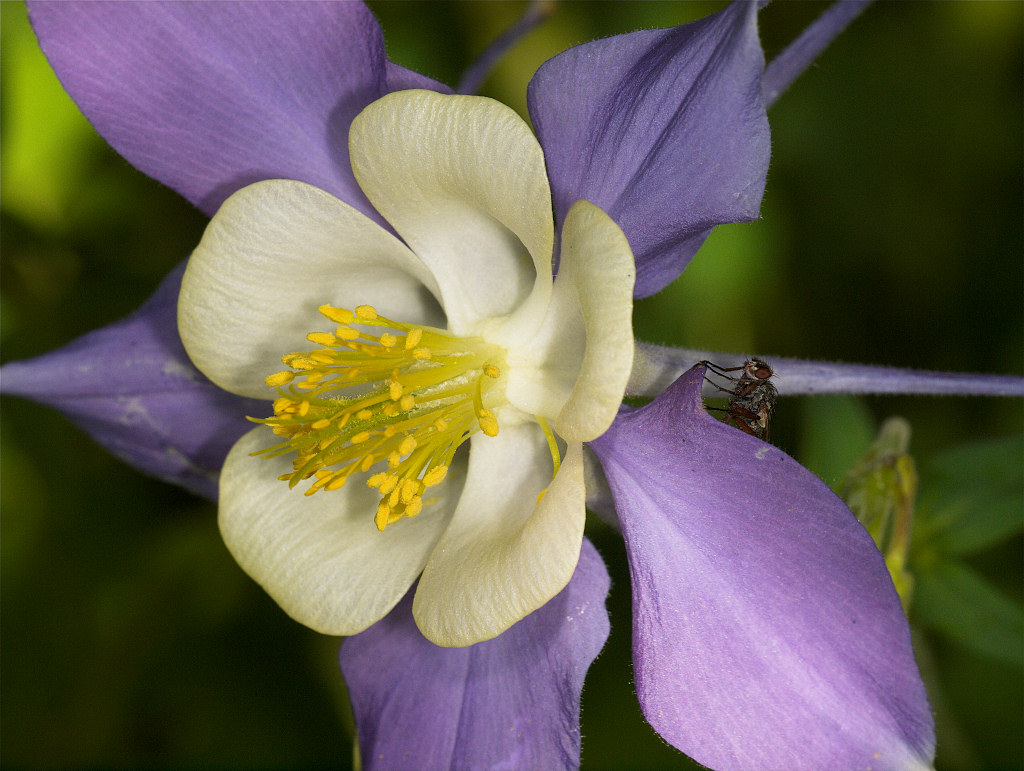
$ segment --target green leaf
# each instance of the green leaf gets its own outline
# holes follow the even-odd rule
[[[938,563],[931,570],[917,572],[914,599],[913,620],[920,624],[930,627],[964,646],[977,652],[1017,666],[1021,665],[1024,652],[1024,611],[1016,604],[1002,595],[986,581],[960,562]]]
[[[918,535],[936,549],[949,555],[968,555],[988,548],[1024,530],[1024,489],[1021,485],[1020,470],[1024,465],[1021,442],[1015,437],[955,449],[929,460],[922,470],[921,490],[948,491],[939,498],[930,497],[921,502]]]
[[[809,469],[835,489],[848,470],[854,466],[875,439],[876,427],[871,413],[859,397],[842,395],[818,395],[803,400],[802,408],[803,412],[800,461]]]

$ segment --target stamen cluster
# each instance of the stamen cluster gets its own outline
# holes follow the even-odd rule
[[[290,368],[267,377],[265,383],[278,391],[273,418],[251,420],[269,425],[284,441],[253,454],[271,458],[295,451],[294,471],[279,477],[293,487],[303,479],[316,478],[304,495],[341,488],[351,475],[386,462],[386,469],[368,476],[367,484],[382,494],[374,520],[379,530],[401,518],[417,516],[424,504],[424,491],[444,480],[457,448],[477,431],[496,437],[499,427],[493,409],[504,401],[502,373],[504,350],[479,338],[458,338],[436,328],[404,324],[385,318],[367,304],[351,310],[324,305],[318,311],[337,326],[334,332],[312,332],[306,338],[322,347],[315,350],[286,354],[281,361]]]

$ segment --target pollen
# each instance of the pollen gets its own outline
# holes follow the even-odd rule
[[[269,376],[265,380],[266,386],[275,387],[289,383],[294,379],[294,373],[290,371],[282,371]]]
[[[318,312],[336,327],[330,332],[312,331],[306,338],[319,349],[284,354],[282,361],[288,369],[267,376],[265,383],[277,391],[272,418],[250,419],[268,425],[282,441],[252,454],[268,458],[293,454],[293,472],[278,477],[292,488],[309,479],[312,483],[303,491],[306,496],[342,488],[353,474],[365,475],[365,483],[381,495],[373,520],[380,531],[403,518],[416,516],[424,509],[424,491],[444,481],[457,449],[474,434],[496,437],[500,429],[495,410],[505,403],[505,350],[476,337],[456,337],[438,328],[400,323],[381,316],[372,305],[360,305],[351,310],[322,304]]]

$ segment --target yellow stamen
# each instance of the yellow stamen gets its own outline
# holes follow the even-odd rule
[[[309,333],[306,338],[314,343],[324,346],[331,346],[336,345],[338,341],[336,337],[329,333]]]
[[[499,428],[496,417],[489,409],[483,409],[478,412],[477,417],[481,430],[487,435],[493,437],[499,433]]]
[[[370,321],[377,319],[378,315],[375,309],[369,305],[360,305],[355,308],[355,315],[358,319]]]
[[[437,485],[444,479],[447,474],[448,469],[447,466],[437,466],[424,476],[422,482],[428,487]]]
[[[305,495],[342,488],[352,474],[367,473],[377,464],[385,460],[388,470],[369,475],[365,482],[382,496],[374,520],[380,530],[404,517],[416,516],[424,508],[423,491],[444,481],[458,447],[477,432],[494,437],[499,428],[495,410],[504,404],[504,350],[479,338],[457,338],[440,329],[396,322],[380,315],[371,305],[361,305],[352,310],[322,305],[319,313],[338,326],[332,332],[311,332],[306,337],[320,349],[286,353],[281,359],[289,369],[269,376],[265,382],[278,390],[273,417],[258,420],[269,425],[281,442],[253,454],[271,458],[293,452],[293,472],[279,477],[292,487],[313,477]]]
[[[390,508],[386,502],[381,501],[378,507],[374,520],[379,531],[383,531],[388,523],[389,521]]]
[[[317,309],[320,313],[333,322],[340,324],[347,324],[351,323],[353,319],[353,315],[351,311],[343,308],[336,308],[326,305],[322,305]]]
[[[553,468],[552,479],[557,474],[560,467],[560,454],[554,434],[545,418],[539,415],[534,416],[542,430],[547,441],[552,458],[553,464]]]
[[[290,371],[282,371],[269,376],[265,380],[266,385],[273,387],[284,385],[290,382],[294,379],[294,373]]]

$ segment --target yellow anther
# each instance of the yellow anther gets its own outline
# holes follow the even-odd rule
[[[318,307],[320,313],[333,322],[340,324],[349,324],[353,319],[353,315],[351,311],[341,308],[337,308],[327,305],[322,305]]]
[[[448,469],[448,467],[444,465],[439,465],[430,470],[422,479],[423,484],[428,487],[437,485],[445,479]]]
[[[420,491],[420,482],[417,480],[407,479],[402,481],[401,490],[401,503],[408,505],[412,500]]]
[[[380,472],[373,475],[368,478],[366,484],[372,488],[379,488],[390,475],[384,472]]]
[[[290,371],[282,371],[271,375],[264,379],[267,386],[274,387],[284,385],[290,382],[294,379],[294,373]]]
[[[288,481],[292,478],[293,474],[294,473],[287,473],[281,475],[277,477],[278,480],[283,481]]]
[[[294,487],[299,480],[314,477],[304,494],[341,489],[352,473],[360,473],[381,497],[374,520],[380,529],[405,517],[415,516],[438,496],[423,499],[424,490],[445,480],[454,451],[477,431],[496,436],[499,425],[494,413],[505,402],[499,381],[505,368],[503,350],[478,337],[459,338],[439,329],[409,326],[380,316],[372,305],[361,305],[352,310],[322,304],[319,313],[337,325],[333,332],[310,332],[306,339],[319,346],[316,350],[288,353],[281,359],[289,370],[267,376],[266,385],[277,389],[273,417],[263,420],[279,438],[278,444],[253,454],[274,457],[291,450],[294,472],[280,477]],[[386,472],[371,472],[387,462]],[[374,334],[362,330],[380,326]]]
[[[483,433],[488,436],[493,437],[497,435],[499,431],[498,423],[493,413],[487,409],[482,409],[477,414],[478,422]]]
[[[329,347],[332,346],[337,345],[337,338],[330,333],[315,332],[307,334],[307,339],[316,344]]]
[[[383,500],[378,506],[374,519],[375,524],[379,531],[383,531],[388,523],[391,509]]]
[[[331,478],[332,474],[330,471],[320,470],[326,473],[321,475],[319,471],[317,481],[310,486],[303,494],[307,496],[314,494],[325,486]]]

